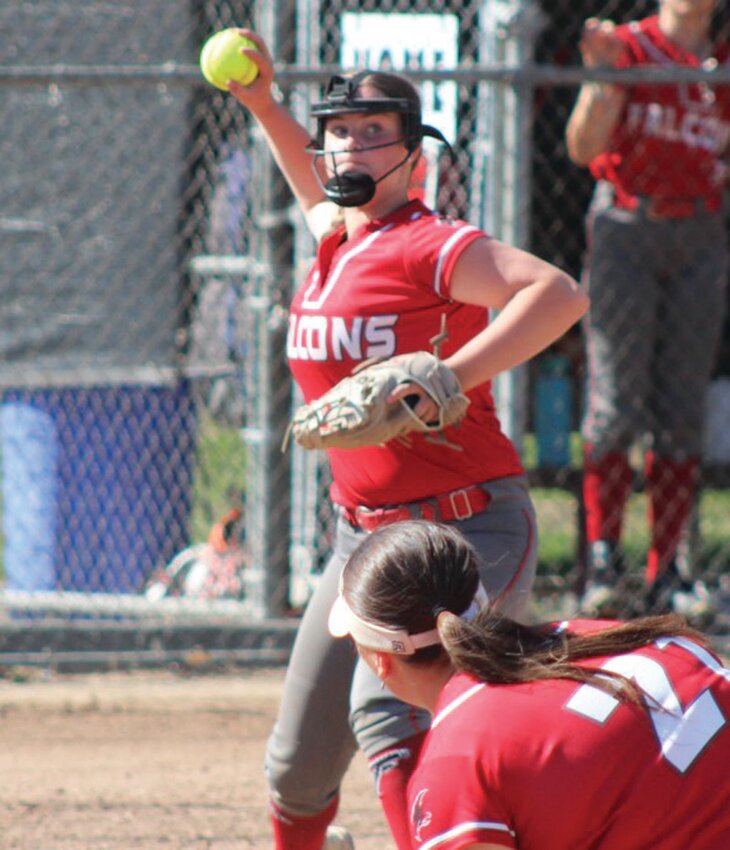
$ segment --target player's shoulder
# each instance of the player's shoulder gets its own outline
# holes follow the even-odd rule
[[[641,19],[633,20],[617,24],[614,29],[613,33],[615,37],[625,41],[634,41],[639,33],[646,31],[648,19]]]
[[[454,264],[465,249],[475,241],[486,237],[485,233],[479,228],[464,220],[431,210],[421,204],[412,211],[411,219],[408,227],[400,229],[400,238],[397,242],[398,249],[402,255],[408,277],[431,289],[435,285],[438,292],[448,297],[448,283]]]
[[[476,229],[474,225],[462,219],[428,207],[420,202],[413,202],[409,207],[409,214],[405,221],[409,230],[417,229],[428,232],[452,232],[464,229]]]
[[[449,680],[441,691],[432,723],[432,728],[436,728],[443,723],[458,710],[462,711],[469,707],[472,699],[486,689],[486,684],[475,677],[465,673],[456,673]]]
[[[665,39],[659,28],[659,21],[658,14],[644,18],[628,21],[617,26],[614,31],[615,37],[621,40],[625,43],[628,53],[623,60],[622,65],[633,64],[637,62],[648,62],[656,59],[655,51],[664,52],[660,46]]]

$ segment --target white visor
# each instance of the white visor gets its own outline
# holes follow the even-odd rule
[[[364,647],[400,655],[411,655],[421,648],[441,643],[437,628],[416,634],[410,634],[404,629],[397,629],[380,625],[363,620],[350,608],[343,596],[341,581],[339,594],[331,609],[328,620],[329,631],[335,637],[343,637],[349,635],[359,644]],[[488,601],[487,593],[480,581],[475,595],[468,609],[460,617],[471,621]]]

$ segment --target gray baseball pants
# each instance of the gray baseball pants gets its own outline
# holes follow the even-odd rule
[[[610,452],[625,452],[637,437],[649,436],[649,447],[657,454],[681,460],[701,455],[706,388],[713,368],[724,319],[728,273],[727,232],[723,214],[700,211],[688,218],[651,220],[642,210],[615,209],[610,188],[598,183],[588,219],[588,252],[585,277],[592,305],[584,322],[588,367],[587,403],[582,432],[596,459]]]
[[[400,701],[381,687],[376,675],[359,659],[351,639],[332,639],[327,628],[328,614],[338,592],[339,577],[345,562],[366,534],[338,517],[333,554],[304,613],[288,667],[279,715],[268,743],[265,764],[266,776],[274,802],[283,810],[299,816],[312,816],[324,810],[334,797],[358,745],[369,757],[429,727],[430,714]],[[482,581],[492,599],[504,591],[499,608],[517,619],[523,615],[534,580],[537,561],[537,529],[534,510],[524,476],[515,476],[484,484],[492,499],[487,510],[466,520],[453,522],[480,554]]]

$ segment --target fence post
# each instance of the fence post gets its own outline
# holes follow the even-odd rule
[[[528,248],[531,187],[532,99],[533,89],[530,83],[518,82],[510,86],[485,83],[479,84],[478,138],[482,140],[475,159],[477,164],[475,178],[479,185],[474,197],[482,209],[475,209],[475,218],[488,233],[516,247]],[[534,0],[483,0],[480,63],[522,67],[532,61],[535,40],[545,23],[545,15]],[[505,432],[521,451],[527,418],[527,371],[524,365],[497,376],[493,385],[497,412]]]
[[[247,448],[246,533],[251,566],[249,571],[247,593],[253,616],[264,619],[283,615],[288,607],[290,510],[290,456],[280,449],[290,414],[290,378],[286,361],[286,305],[289,299],[293,256],[293,230],[290,218],[291,195],[285,180],[278,169],[258,128],[252,128],[254,142],[253,220],[255,225],[252,246],[258,269],[247,309],[249,313],[248,329],[253,338],[248,350],[246,370],[250,403],[249,426],[244,431]],[[293,58],[294,9],[291,0],[272,0],[268,3],[257,4],[256,27],[265,39],[277,61],[291,62]]]

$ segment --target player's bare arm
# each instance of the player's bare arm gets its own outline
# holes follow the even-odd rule
[[[325,198],[312,169],[312,157],[307,148],[311,140],[309,133],[274,96],[273,89],[275,73],[273,59],[263,39],[251,29],[239,29],[240,33],[250,39],[257,45],[257,49],[244,51],[258,67],[259,75],[253,83],[243,86],[232,81],[229,86],[230,91],[238,101],[250,111],[261,128],[276,161],[305,215]]]
[[[566,139],[569,156],[577,164],[583,166],[608,148],[613,133],[620,120],[626,99],[626,91],[621,87],[610,83],[589,81],[582,85],[566,128]],[[603,21],[593,18],[586,21],[581,38],[580,47],[584,65],[589,68],[602,67],[615,67],[623,54],[624,45],[614,34],[615,25],[610,21]]]
[[[459,301],[500,311],[485,329],[444,362],[457,374],[464,392],[490,379],[498,374],[526,362],[561,336],[586,313],[589,303],[588,297],[575,280],[555,266],[526,252],[493,239],[484,238],[474,241],[462,254],[456,264],[451,283],[450,297]]]

